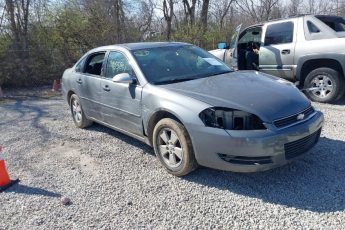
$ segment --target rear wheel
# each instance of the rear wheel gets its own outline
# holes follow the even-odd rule
[[[87,118],[84,113],[81,105],[79,97],[75,94],[73,94],[70,98],[70,107],[72,115],[75,125],[79,128],[85,128],[91,125],[93,122],[88,119]]]
[[[318,102],[333,102],[339,99],[343,96],[345,88],[345,83],[344,79],[339,72],[333,69],[329,68],[319,68],[310,72],[307,76],[305,80],[305,88],[307,89],[306,94],[311,100]]]
[[[197,168],[197,163],[195,158],[191,141],[189,135],[186,130],[182,124],[174,120],[169,118],[165,118],[158,122],[154,129],[153,136],[153,144],[155,153],[164,167],[165,167],[168,172],[176,176],[182,176],[187,174]]]

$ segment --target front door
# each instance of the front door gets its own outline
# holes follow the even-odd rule
[[[294,32],[295,23],[292,19],[291,21],[287,21],[278,23],[272,23],[267,25],[265,29],[264,45],[260,47],[259,58],[259,67],[260,71],[283,78],[290,80],[294,80],[294,53],[296,41],[296,36]]]
[[[119,83],[113,82],[112,79],[115,75],[122,73],[128,73],[135,78],[135,74],[127,59],[123,53],[115,51],[111,51],[108,56],[105,71],[105,77],[101,80],[102,98],[102,113],[104,121],[110,125],[115,127],[138,135],[142,134],[141,109],[141,96],[142,88],[139,84]]]

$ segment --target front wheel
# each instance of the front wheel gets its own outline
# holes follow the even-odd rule
[[[343,96],[345,88],[345,83],[344,79],[339,72],[333,69],[329,68],[319,68],[310,72],[307,76],[305,80],[305,88],[307,89],[306,94],[312,101],[321,102],[333,102],[339,99]]]
[[[164,118],[158,122],[154,129],[153,136],[153,144],[155,153],[164,167],[165,167],[168,172],[176,176],[182,176],[187,174],[197,168],[197,163],[195,158],[191,141],[189,135],[186,130],[182,124],[172,119],[168,118]]]

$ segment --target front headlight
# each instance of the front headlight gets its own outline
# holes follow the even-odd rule
[[[199,115],[200,118],[205,125],[205,126],[230,130],[262,130],[266,129],[266,128],[260,118],[255,115],[242,111],[227,108],[217,107],[209,108],[202,111]]]

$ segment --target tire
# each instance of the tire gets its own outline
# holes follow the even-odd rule
[[[73,120],[75,124],[78,128],[85,128],[91,125],[92,125],[93,122],[88,119],[87,118],[84,113],[81,105],[79,97],[75,94],[73,94],[70,98],[70,107]]]
[[[304,84],[305,88],[311,90],[306,91],[306,96],[313,101],[320,102],[334,102],[342,97],[344,93],[345,89],[345,80],[338,71],[330,68],[319,68],[310,72],[307,76]]]
[[[176,176],[182,176],[186,175],[194,170],[198,167],[194,154],[192,143],[188,133],[184,126],[180,123],[172,119],[168,118],[164,118],[157,123],[154,129],[153,136],[153,145],[155,153],[161,163],[166,169],[170,173]]]

